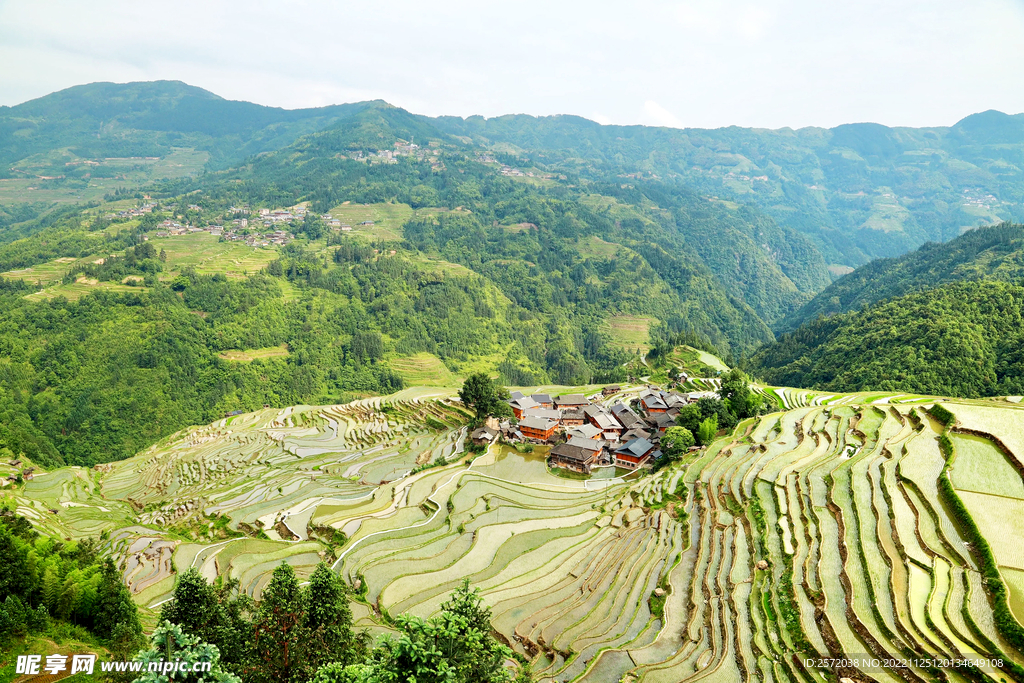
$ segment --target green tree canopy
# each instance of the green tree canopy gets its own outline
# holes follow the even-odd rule
[[[475,373],[467,377],[458,395],[465,405],[473,410],[479,420],[491,415],[500,417],[511,415],[510,407],[504,402],[508,395],[507,391],[488,377],[485,373]]]

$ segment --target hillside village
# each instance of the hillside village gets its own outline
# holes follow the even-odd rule
[[[509,443],[524,443],[549,445],[549,465],[584,474],[591,474],[594,467],[612,466],[632,470],[651,465],[662,455],[658,445],[667,428],[674,426],[680,409],[703,398],[717,396],[713,392],[701,391],[695,392],[665,391],[649,385],[626,403],[620,386],[612,385],[593,395],[569,394],[554,397],[544,393],[525,395],[517,390],[507,399],[516,420],[500,421],[493,418],[472,433],[475,444],[487,444],[499,439]]]

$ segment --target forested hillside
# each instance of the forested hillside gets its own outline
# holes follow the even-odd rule
[[[767,130],[730,127],[712,130],[605,126],[574,116],[533,117],[524,115],[438,119],[438,125],[447,131],[537,163],[575,169],[580,174],[610,174],[681,179],[703,193],[755,204],[781,224],[809,236],[831,264],[857,266],[875,258],[897,256],[927,241],[946,241],[966,228],[1024,218],[1024,116],[990,111],[969,116],[951,127],[894,128],[872,123],[847,124],[830,129],[815,128]]]
[[[574,118],[431,119],[379,102],[291,112],[226,100],[181,83],[86,85],[0,111],[0,153],[12,175],[36,180],[11,180],[0,200],[0,334],[3,443],[43,464],[90,463],[119,459],[187,425],[207,422],[226,412],[299,403],[326,403],[396,390],[408,382],[454,380],[482,370],[511,385],[620,381],[637,353],[683,334],[736,359],[775,341],[772,328],[787,324],[831,280],[827,263],[859,262],[878,244],[899,251],[961,223],[961,213],[935,213],[921,229],[927,197],[910,220],[856,228],[842,202],[829,198],[809,224],[800,183],[826,183],[870,197],[889,176],[851,160],[852,148],[892,170],[892,159],[917,159],[932,133],[944,151],[931,155],[936,174],[948,172],[955,149],[973,148],[979,168],[991,166],[994,148],[1013,155],[1016,119],[990,115],[937,132],[848,127],[831,131],[698,131],[602,126]],[[759,367],[794,378],[789,339],[757,356]],[[991,254],[989,270],[1008,273],[1014,261],[993,244],[949,247]],[[259,212],[301,206],[302,212],[264,229]],[[29,181],[61,201],[30,203]],[[852,238],[860,252],[844,252],[832,234]],[[932,281],[939,266],[910,269]],[[1001,383],[964,383],[963,394]],[[1011,187],[1016,171],[1007,166],[999,181]],[[832,173],[839,158],[850,160],[845,175]],[[960,186],[933,178],[947,195]],[[841,302],[861,303],[854,286]],[[818,384],[842,380],[807,376]]]
[[[16,178],[20,175],[8,166],[30,157],[66,148],[72,156],[86,158],[163,156],[175,148],[190,147],[210,153],[212,168],[241,161],[250,155],[283,147],[303,134],[311,132],[364,108],[368,103],[330,106],[314,109],[287,110],[244,102],[226,100],[208,91],[176,81],[156,81],[124,84],[97,83],[69,88],[13,107],[0,107],[0,178]],[[67,169],[62,158],[43,170],[61,173],[71,170],[90,172],[91,168]]]
[[[282,149],[302,136],[323,131],[322,143],[358,131],[373,150],[390,145],[391,133],[349,117],[372,108],[379,120],[388,109],[402,113],[406,141],[442,136],[450,143],[487,150],[502,162],[562,176],[631,184],[642,179],[684,184],[702,194],[759,207],[780,225],[807,237],[837,274],[876,258],[898,256],[926,242],[948,240],[967,228],[1024,218],[1024,116],[989,111],[969,116],[952,126],[914,129],[859,122],[835,127],[767,130],[730,127],[713,130],[601,125],[576,116],[425,117],[369,102],[299,110],[285,110],[223,99],[207,91],[172,81],[128,84],[98,83],[71,88],[13,107],[0,107],[0,178],[44,180],[36,189],[85,189],[106,178],[136,187],[154,179],[226,168],[256,154]],[[53,194],[0,195],[0,226],[18,220],[12,205],[35,201],[37,210],[46,210]],[[818,265],[806,275],[823,286]],[[161,158],[154,165],[142,157]]]
[[[963,280],[993,279],[1011,281],[1024,278],[1024,226],[1006,223],[970,231],[946,243],[928,243],[915,251],[897,258],[876,260],[839,279],[823,290],[813,299],[778,325],[781,330],[789,330],[820,317],[854,310],[868,304],[943,284]]]
[[[985,280],[958,282],[880,302],[857,311],[821,318],[781,337],[753,357],[752,370],[766,381],[778,385],[840,391],[881,390],[964,397],[1024,394],[1024,284]]]

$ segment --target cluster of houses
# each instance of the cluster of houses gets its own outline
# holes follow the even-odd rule
[[[432,142],[430,147],[422,147],[412,142],[397,141],[394,145],[394,149],[380,149],[373,152],[353,151],[348,158],[370,164],[397,164],[400,157],[411,157],[419,161],[429,162],[435,171],[444,169],[444,163],[437,158],[439,150],[434,147]]]
[[[154,202],[147,202],[139,206],[124,210],[119,211],[115,214],[109,214],[108,218],[118,217],[119,218],[126,218],[139,217],[152,212],[156,207],[158,205]]]
[[[21,475],[24,481],[31,481],[34,477],[35,467],[25,467],[21,472]],[[3,486],[16,482],[19,476],[17,472],[14,473],[7,476],[3,481]],[[11,467],[16,469],[20,467],[22,463],[19,459],[9,461]]]
[[[631,470],[651,464],[661,455],[658,445],[667,428],[674,426],[680,408],[712,393],[706,392],[683,393],[650,388],[640,391],[634,402],[635,409],[618,399],[606,407],[594,395],[595,402],[581,394],[554,396],[538,393],[527,396],[515,391],[508,400],[517,422],[492,423],[477,430],[471,435],[475,443],[488,443],[500,437],[509,442],[525,442],[550,444],[549,461],[551,465],[590,475],[593,467],[612,465]],[[610,399],[621,391],[617,385],[603,389],[600,397]]]
[[[244,242],[247,246],[256,247],[275,245],[282,246],[295,238],[293,234],[281,229],[263,234],[257,233],[241,233],[237,231],[246,228],[247,224],[246,219],[237,219],[228,227],[217,225],[210,225],[203,227],[194,226],[190,224],[182,224],[176,221],[168,220],[163,221],[153,233],[154,237],[164,237],[185,235],[200,232],[207,232],[228,241],[235,241]],[[148,235],[144,235],[144,239],[148,239]]]

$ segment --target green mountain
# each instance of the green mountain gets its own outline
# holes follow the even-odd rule
[[[0,373],[0,393],[6,397],[3,440],[42,461],[86,464],[125,456],[184,425],[213,420],[217,414],[264,405],[333,403],[347,397],[387,392],[409,383],[457,379],[479,369],[499,376],[509,385],[619,381],[637,350],[684,335],[737,357],[774,342],[772,327],[792,318],[830,281],[819,236],[773,218],[771,206],[696,176],[688,160],[698,146],[752,145],[759,137],[805,139],[810,132],[678,130],[604,127],[571,117],[536,119],[517,116],[485,121],[421,117],[379,101],[295,113],[225,100],[179,83],[87,85],[0,112],[0,119],[20,125],[2,149],[8,160],[31,153],[57,164],[63,153],[119,154],[112,146],[88,151],[87,145],[153,145],[167,159],[187,148],[206,172],[163,178],[151,174],[143,186],[157,206],[145,215],[117,215],[141,203],[130,190],[28,219],[13,206],[6,209],[11,227],[0,229],[0,272],[6,273],[0,334],[10,371]],[[240,214],[233,206],[273,209],[304,204],[312,211],[283,227],[298,238],[284,247],[219,241],[209,233],[169,237],[157,233],[164,219],[203,227],[249,215],[252,225],[242,231],[264,232],[252,214]],[[895,137],[870,126],[837,129],[827,134],[867,155],[891,154],[908,132]],[[1007,123],[985,119],[963,126],[977,146],[1005,145]],[[353,232],[332,231],[315,215],[326,212],[358,224]]]
[[[175,81],[157,81],[122,84],[98,83],[73,87],[12,107],[0,107],[0,165],[11,165],[32,156],[65,148],[79,158],[164,156],[174,148],[191,148],[210,153],[210,167],[224,167],[258,153],[283,147],[299,137],[364,108],[366,103],[340,105],[311,109],[287,110],[244,102],[226,100],[205,90]],[[4,167],[5,177],[20,177]],[[65,171],[62,162],[57,168],[41,170]]]
[[[877,258],[897,256],[930,241],[946,241],[968,228],[1024,218],[1024,116],[988,111],[970,116],[950,127],[892,128],[868,122],[834,127],[768,130],[731,127],[712,130],[603,125],[575,116],[428,117],[405,115],[405,141],[425,140],[433,131],[451,143],[483,148],[503,162],[570,178],[631,184],[643,179],[682,184],[702,195],[758,207],[778,224],[786,241],[799,244],[794,235],[805,235],[837,274]],[[133,176],[103,160],[109,157],[162,157],[191,150],[200,156],[172,166],[196,172],[228,168],[253,155],[285,148],[304,135],[328,130],[347,139],[358,132],[369,150],[385,142],[390,134],[366,120],[338,128],[335,124],[370,108],[379,120],[390,108],[378,103],[361,103],[292,111],[229,100],[176,81],[126,84],[100,83],[74,87],[15,107],[0,107],[0,174],[12,178],[59,178],[88,181],[110,176],[131,187],[168,173],[168,169]],[[17,219],[6,206],[0,210],[0,225]],[[820,282],[820,268],[811,268],[806,277]],[[771,241],[758,243],[773,250]]]
[[[582,174],[609,174],[682,179],[700,192],[757,205],[780,224],[809,236],[831,264],[856,267],[876,258],[900,255],[927,241],[944,241],[961,233],[962,229],[1024,218],[1024,115],[1012,116],[989,110],[966,118],[951,127],[893,128],[871,123],[848,124],[829,129],[815,128],[767,130],[732,127],[712,130],[652,128],[639,126],[604,126],[573,116],[533,117],[521,115],[492,118],[439,118],[438,125],[451,133],[547,165],[574,170]]]
[[[876,302],[943,284],[965,280],[993,279],[1011,281],[1024,278],[1024,226],[1007,223],[1001,225],[974,229],[946,243],[928,243],[915,251],[897,258],[876,260],[837,280],[823,290],[809,302],[778,325],[780,330],[791,330],[818,317],[851,311]]]
[[[879,302],[856,311],[818,319],[780,337],[778,341],[759,351],[752,359],[751,369],[769,383],[834,391],[882,390],[965,397],[1022,394],[1024,385],[1024,284],[992,280],[974,280],[952,283]]]

